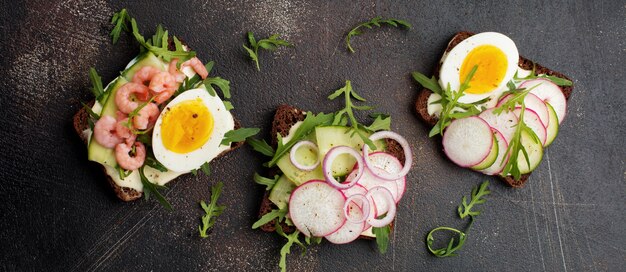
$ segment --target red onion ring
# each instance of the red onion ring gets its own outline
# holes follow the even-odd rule
[[[319,150],[316,144],[310,141],[304,140],[300,141],[293,146],[290,151],[290,160],[293,165],[300,170],[309,171],[314,170],[318,166],[320,162],[319,157],[317,160],[313,165],[304,165],[298,162],[296,158],[296,152],[301,146],[305,146],[314,149],[315,153],[319,153]]]
[[[361,194],[354,194],[346,199],[346,201],[344,205],[344,217],[345,215],[347,221],[353,223],[357,224],[362,223],[366,220],[368,219],[370,211],[370,203],[368,199],[365,195]],[[361,199],[363,204],[361,206],[357,203],[355,202],[356,206],[358,207],[362,210],[363,214],[361,219],[355,220],[350,217],[348,213],[350,204],[352,202],[356,199],[354,198],[358,198]]]
[[[347,146],[338,146],[330,149],[327,153],[324,159],[323,166],[323,173],[325,177],[327,182],[332,186],[338,189],[347,189],[351,187],[357,183],[363,174],[364,170],[363,164],[363,158],[359,152],[352,148]],[[354,157],[357,161],[358,168],[357,169],[357,176],[349,182],[345,183],[340,183],[333,177],[332,172],[332,164],[337,157],[342,154],[348,154]]]
[[[395,201],[391,192],[386,188],[381,186],[372,187],[365,195],[369,199],[372,194],[379,192],[383,192],[388,206],[388,210],[384,218],[378,220],[376,217],[372,216],[367,219],[367,223],[374,227],[383,227],[389,224],[394,220],[396,213],[396,209],[397,209]]]
[[[394,132],[390,131],[382,131],[372,134],[369,138],[370,140],[375,141],[386,138],[395,140],[400,144],[403,150],[405,157],[405,161],[402,169],[397,173],[385,173],[374,171],[374,167],[368,158],[369,154],[369,146],[366,144],[363,145],[363,155],[365,164],[368,168],[373,170],[372,173],[377,177],[386,180],[391,181],[399,179],[407,175],[411,167],[412,161],[412,153],[409,145],[406,139],[400,135]]]

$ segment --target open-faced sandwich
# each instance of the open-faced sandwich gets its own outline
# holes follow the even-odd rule
[[[348,80],[346,86],[329,95],[329,99],[344,98],[346,108],[331,114],[307,112],[283,104],[276,111],[272,125],[272,147],[264,141],[248,139],[254,149],[272,158],[264,165],[269,168],[269,178],[255,174],[255,181],[268,187],[262,201],[259,220],[252,226],[270,232],[275,231],[289,240],[281,252],[280,268],[285,269],[285,257],[293,243],[304,245],[299,240],[299,235],[304,235],[306,243],[321,242],[322,238],[334,244],[346,244],[358,238],[375,238],[382,253],[386,250],[389,232],[396,213],[396,206],[403,196],[406,186],[406,176],[411,167],[412,155],[407,140],[390,130],[391,117],[380,114],[371,116],[375,120],[368,126],[360,124],[354,116],[354,111],[372,108],[354,103],[365,100],[355,93]]]
[[[125,9],[113,16],[115,27],[112,33],[115,42],[121,30],[131,24],[130,30],[140,46],[140,54],[129,63],[119,76],[104,87],[94,68],[90,71],[95,99],[80,110],[74,117],[74,128],[88,147],[88,159],[101,165],[108,180],[119,198],[125,201],[135,200],[143,194],[147,197],[152,193],[163,205],[170,206],[157,190],[180,175],[201,169],[208,170],[209,161],[241,145],[231,139],[239,126],[230,111],[233,105],[219,97],[212,85],[219,86],[224,99],[230,98],[229,82],[218,77],[208,77],[214,62],[204,65],[189,48],[177,38],[168,36],[168,32],[159,26],[151,39],[145,40],[138,30],[135,20],[129,17]]]
[[[490,32],[475,34],[467,32],[460,32],[453,37],[434,72],[440,78],[430,78],[414,71],[413,76],[424,88],[420,93],[415,105],[418,116],[432,128],[429,136],[442,135],[443,149],[448,158],[459,166],[470,168],[488,175],[497,175],[509,185],[515,187],[520,187],[526,182],[530,174],[541,162],[544,148],[552,143],[566,114],[566,102],[570,96],[573,88],[570,79],[562,74],[551,70],[520,56],[514,42],[508,37],[500,33]]]

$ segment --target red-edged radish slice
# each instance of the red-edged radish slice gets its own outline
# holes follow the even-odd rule
[[[307,147],[311,149],[315,154],[319,153],[319,150],[316,144],[312,142],[307,140],[302,140],[304,141],[300,141],[293,146],[290,151],[290,160],[293,165],[300,170],[307,171],[315,170],[314,169],[318,166],[320,162],[319,157],[315,162],[315,163],[309,165],[305,165],[298,161],[297,158],[297,150],[301,147]]]
[[[298,230],[308,237],[310,236],[321,237],[332,233],[339,229],[345,222],[344,209],[345,197],[343,193],[329,185],[327,182],[319,180],[313,180],[305,183],[294,189],[289,200],[289,215],[291,220]]]
[[[356,194],[360,194],[364,195],[367,193],[367,189],[361,185],[359,184],[355,184],[355,185],[347,189],[341,190],[347,198],[351,196]],[[370,202],[369,209],[369,213],[374,214],[376,213],[376,211],[373,203]],[[357,204],[360,208],[363,208],[363,203],[361,203],[359,199],[355,199],[353,202]],[[371,226],[369,224],[365,224],[364,229],[368,228]],[[356,175],[356,172],[351,174]],[[353,172],[355,171],[354,169]]]
[[[383,152],[374,152],[369,155],[369,158],[373,165],[386,171],[390,173],[397,173],[401,170],[403,166],[399,160],[394,156],[390,154]],[[406,176],[399,179],[395,180],[397,187],[397,192],[396,203],[398,203],[402,197],[406,189]]]
[[[394,199],[394,204],[398,196],[398,188],[396,182],[383,180],[373,175],[371,169],[366,169],[358,182],[359,185],[361,185],[368,191],[375,187],[385,187],[391,192]],[[371,200],[373,204],[372,207],[373,213],[377,214],[381,214],[385,213],[389,209],[385,200],[379,197],[377,199],[376,197]],[[356,174],[354,169],[353,172],[346,177],[346,181],[349,182],[355,178]],[[374,168],[378,171],[385,171],[381,169]]]
[[[543,124],[540,120],[539,116],[532,110],[527,108],[525,111],[523,118],[524,123],[530,128],[532,129],[539,139],[542,145],[542,146],[546,143],[547,133],[546,129]],[[519,119],[521,108],[517,108],[513,111]]]
[[[350,147],[346,146],[336,146],[338,147],[331,148],[326,154],[324,158],[323,167],[323,172],[324,176],[330,185],[338,189],[346,189],[351,187],[358,182],[362,175],[364,170],[363,164],[363,158],[360,153],[356,150]],[[332,164],[337,157],[343,154],[347,154],[352,156],[356,159],[358,167],[356,169],[357,173],[355,177],[351,180],[343,183],[339,183],[333,176]]]
[[[508,143],[502,134],[498,130],[494,129],[494,132],[498,147],[498,155],[494,163],[489,167],[485,169],[479,171],[485,174],[489,175],[493,175],[500,174],[508,161],[511,153],[507,154]]]
[[[548,109],[545,103],[535,95],[530,93],[525,96],[524,101],[526,108],[534,111],[539,117],[541,121],[543,126],[547,128],[549,124],[550,119],[549,118],[549,114]],[[498,107],[504,103],[512,98],[511,93],[501,99],[498,103]]]
[[[346,202],[349,206],[350,212],[347,218],[364,218],[360,223],[356,222],[346,221],[345,224],[336,231],[330,234],[325,236],[328,241],[335,244],[345,244],[353,241],[357,239],[365,228],[366,224],[365,220],[368,216],[363,213],[363,211],[355,202],[346,200]],[[365,199],[366,199],[364,195],[360,195]]]
[[[491,128],[485,120],[475,116],[459,119],[453,120],[445,131],[442,139],[444,151],[450,160],[463,167],[471,167],[476,165],[483,161],[490,153],[493,143],[493,138]]]
[[[399,172],[395,173],[375,173],[376,176],[382,179],[387,180],[396,180],[407,175],[411,167],[412,161],[412,153],[409,145],[407,140],[403,137],[395,132],[389,131],[380,131],[371,135],[369,139],[373,141],[377,141],[383,139],[392,139],[399,143],[403,150],[405,158],[405,162],[403,164],[403,168]],[[368,157],[369,155],[369,147],[366,143],[363,146],[363,154],[365,165],[369,168],[373,168],[372,164]]]
[[[368,197],[377,198],[380,194],[384,200],[385,199],[388,209],[385,213],[380,213],[381,215],[385,214],[384,218],[379,219],[375,216],[371,215],[367,220],[367,223],[374,227],[383,227],[389,224],[394,220],[396,213],[397,208],[394,201],[392,193],[386,188],[381,186],[377,186],[370,189],[366,195]]]
[[[546,103],[550,104],[556,112],[558,119],[559,124],[562,122],[566,115],[566,106],[567,104],[565,96],[562,91],[562,89],[551,81],[546,79],[536,79],[532,80],[526,81],[519,86],[525,88],[531,88],[536,85],[539,85],[530,91],[530,93],[536,95],[540,99]]]
[[[488,109],[479,114],[478,116],[489,124],[493,128],[498,130],[506,138],[508,143],[512,139],[515,132],[515,126],[518,122],[517,116],[512,112],[503,111],[498,115],[494,113],[494,108]]]

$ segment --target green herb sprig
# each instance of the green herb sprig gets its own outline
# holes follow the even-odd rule
[[[288,210],[286,206],[284,209],[274,209],[272,210],[268,213],[264,215],[252,225],[252,229],[256,229],[270,222],[275,219],[277,219],[277,223],[279,223],[285,220],[285,216],[288,214]]]
[[[514,80],[518,82],[526,80],[541,78],[547,79],[551,81],[555,84],[559,86],[572,86],[573,84],[571,81],[566,79],[554,76],[544,74],[540,75],[536,74],[536,65],[537,64],[533,63],[533,67],[531,73],[527,76],[522,78],[518,77],[517,72],[516,72],[514,76]]]
[[[389,243],[389,236],[391,231],[391,227],[388,225],[380,228],[376,227],[372,227],[372,232],[375,236],[376,237],[376,241],[379,252],[383,254],[387,252]]]
[[[147,178],[144,173],[144,166],[138,169],[138,170],[143,187],[143,191],[145,200],[149,200],[152,194],[162,206],[171,211],[173,209],[171,205],[159,191],[161,189],[167,189],[167,187],[160,185],[151,183]]]
[[[444,226],[435,228],[427,234],[426,242],[428,250],[437,257],[448,257],[457,255],[456,251],[460,250],[466,241],[467,235],[474,221],[476,216],[480,215],[480,211],[472,211],[475,205],[482,204],[486,201],[483,197],[491,193],[488,188],[489,182],[485,181],[479,185],[481,186],[473,187],[471,194],[471,199],[468,204],[465,196],[462,197],[462,203],[458,206],[457,211],[460,218],[463,219],[468,216],[470,217],[470,222],[464,231],[449,227]],[[439,231],[447,231],[455,233],[459,236],[457,244],[454,243],[455,239],[452,237],[445,248],[434,249],[435,238],[434,238],[433,234]]]
[[[221,141],[221,145],[229,145],[234,142],[238,142],[245,141],[246,139],[251,137],[257,134],[261,130],[258,128],[240,128],[235,130],[231,130],[225,133],[224,136],[223,140]]]
[[[351,45],[351,39],[356,36],[363,34],[361,28],[366,27],[364,28],[372,29],[374,26],[379,27],[384,24],[389,25],[395,27],[404,27],[409,30],[412,26],[411,24],[403,20],[390,18],[384,19],[380,16],[378,16],[373,18],[369,21],[361,23],[349,31],[346,37],[345,42],[348,49],[351,53],[355,53],[355,51]]]
[[[256,63],[256,67],[259,72],[260,70],[258,52],[259,48],[261,48],[270,51],[275,51],[279,46],[288,47],[294,46],[285,40],[279,39],[280,35],[278,34],[274,34],[265,39],[258,40],[257,42],[252,32],[248,32],[247,35],[249,46],[243,45],[244,49],[248,52],[250,58]]]
[[[114,13],[111,22],[114,26],[110,34],[112,41],[113,44],[116,44],[120,36],[122,30],[123,30],[128,32],[129,30],[127,24],[129,21],[130,23],[131,18],[128,14],[126,9],[123,9],[118,12]]]
[[[205,174],[206,176],[210,176],[211,170],[210,172],[210,167],[209,162],[205,162],[205,163],[201,165],[199,169],[197,169],[191,170],[191,173],[195,176],[197,176],[199,170]]]
[[[276,226],[276,232],[280,235],[287,239],[286,244],[282,247],[280,251],[281,257],[279,265],[281,272],[286,272],[286,260],[287,254],[290,254],[292,245],[295,244],[299,246],[302,250],[304,255],[306,251],[306,246],[299,240],[299,236],[300,232],[297,230],[292,233],[288,235],[284,233],[279,223],[277,221]]]
[[[246,140],[246,143],[250,145],[254,150],[264,155],[269,157],[273,157],[275,153],[275,151],[265,140],[261,140],[251,137]]]
[[[278,175],[276,175],[272,178],[267,178],[262,176],[255,172],[253,178],[256,183],[262,185],[266,186],[266,190],[268,191],[272,189],[278,180],[280,176]]]
[[[225,205],[218,206],[217,202],[222,190],[223,186],[223,182],[219,182],[211,187],[211,199],[208,205],[201,199],[200,204],[205,213],[201,218],[202,224],[198,228],[200,237],[204,238],[208,237],[207,231],[214,226],[218,216],[222,214],[225,208]]]
[[[94,95],[94,96],[99,103],[103,104],[106,97],[101,78],[98,74],[95,68],[91,67],[89,71],[89,77],[92,84],[92,88],[91,90]]]

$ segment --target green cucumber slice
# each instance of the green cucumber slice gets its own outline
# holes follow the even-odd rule
[[[526,131],[522,131],[520,140],[522,144],[527,152],[530,165],[527,162],[524,155],[521,151],[518,154],[518,159],[517,164],[521,174],[526,174],[532,172],[540,163],[542,159],[543,153],[543,147],[541,143],[534,141],[532,136]]]
[[[364,143],[357,133],[352,134],[352,128],[341,126],[325,126],[315,128],[315,136],[319,151],[319,158],[323,159],[328,151],[332,148],[338,146],[348,146],[360,151],[362,148]],[[344,176],[348,174],[353,170],[356,160],[351,156],[346,154],[342,154],[335,159],[332,166],[333,176],[338,177]],[[385,146],[383,141],[379,141],[375,142],[378,151],[384,150]],[[363,131],[360,132],[369,137],[370,133]]]
[[[471,168],[471,169],[476,170],[482,170],[487,168],[491,166],[495,162],[497,157],[499,153],[499,149],[497,140],[495,136],[495,132],[492,132],[493,143],[492,146],[491,150],[487,157],[480,163],[479,164],[472,167]]]
[[[310,180],[316,179],[323,180],[324,176],[322,171],[321,164],[313,170],[309,171],[301,170],[295,167],[292,163],[290,159],[290,154],[288,152],[280,158],[276,164],[286,177],[289,180],[298,186]],[[296,153],[297,158],[299,162],[309,162],[307,161],[319,156],[318,154],[312,155],[309,148],[300,148]],[[315,133],[312,133],[302,139],[315,142]]]
[[[556,137],[559,131],[559,122],[558,117],[555,110],[554,109],[549,103],[545,103],[548,109],[549,117],[549,123],[547,129],[547,133],[546,142],[544,146],[547,146],[551,144]]]
[[[129,81],[132,81],[133,76],[137,71],[145,66],[151,66],[157,69],[162,71],[166,71],[168,67],[166,63],[152,53],[148,52],[137,58],[137,61],[128,68],[122,73],[122,76]]]
[[[284,209],[287,205],[292,191],[296,188],[295,184],[288,179],[285,175],[284,175],[279,178],[274,186],[271,191],[268,198],[273,203],[280,209]]]

